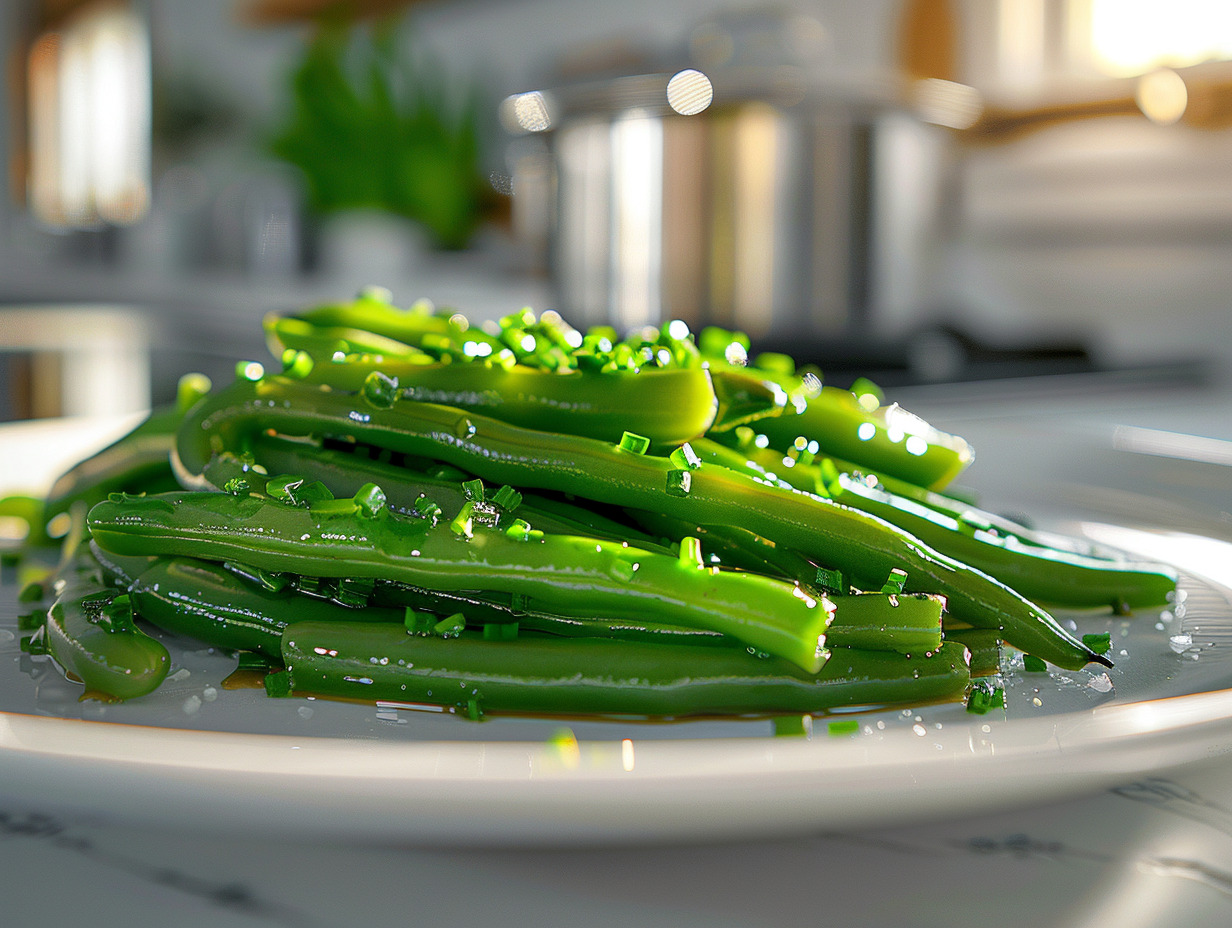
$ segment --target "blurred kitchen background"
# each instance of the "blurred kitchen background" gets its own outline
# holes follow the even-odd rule
[[[888,385],[1090,371],[1122,372],[1129,379],[1217,376],[1232,356],[1232,5],[1224,0],[638,0],[352,0],[5,0],[0,15],[6,81],[0,147],[6,183],[0,205],[0,419],[127,411],[168,399],[186,369],[226,377],[236,357],[266,357],[258,322],[265,312],[346,298],[368,283],[389,287],[400,306],[424,297],[482,321],[529,306],[558,309],[578,325],[606,322],[625,328],[673,318],[746,330],[757,345],[818,363],[835,384],[864,373]]]

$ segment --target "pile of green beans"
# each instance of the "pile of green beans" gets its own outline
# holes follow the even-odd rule
[[[233,383],[214,389],[196,375],[183,380],[179,401],[55,482],[43,519],[73,517],[59,569],[31,598],[41,605],[26,647],[44,651],[99,698],[130,699],[155,691],[172,662],[151,626],[249,656],[265,669],[266,692],[435,704],[476,719],[493,712],[660,717],[818,712],[844,707],[962,700],[976,675],[998,672],[1001,641],[1064,669],[1110,661],[1067,632],[1040,604],[1123,611],[1165,604],[1176,583],[1172,572],[1041,535],[944,492],[973,456],[968,444],[884,403],[870,384],[839,391],[779,354],[750,358],[744,336],[711,328],[695,339],[680,322],[619,336],[605,327],[579,333],[555,314],[521,311],[483,328],[422,303],[402,310],[373,288],[353,301],[265,319],[265,332],[282,371],[243,361]]]

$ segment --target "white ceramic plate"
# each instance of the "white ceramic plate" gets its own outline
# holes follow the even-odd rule
[[[1060,438],[1036,434],[1022,467],[1033,479],[1000,475],[1015,507],[1041,514],[1045,523],[1173,563],[1184,572],[1181,601],[1165,611],[1122,618],[1071,616],[1080,632],[1111,631],[1115,669],[1027,675],[1018,658],[1006,666],[1007,710],[978,717],[955,705],[857,714],[859,731],[835,735],[818,719],[811,737],[774,737],[769,721],[702,721],[651,725],[620,721],[568,723],[538,719],[496,719],[477,724],[449,714],[301,699],[268,699],[258,691],[221,689],[232,662],[188,642],[171,642],[176,665],[167,685],[149,697],[119,706],[77,701],[78,690],[47,661],[19,653],[13,577],[7,576],[0,618],[0,798],[9,805],[83,812],[99,817],[241,833],[247,829],[419,843],[600,843],[761,836],[952,815],[1073,796],[1143,774],[1189,764],[1232,750],[1232,663],[1232,606],[1221,565],[1232,563],[1232,544],[1202,534],[1134,524],[1122,506],[1134,490],[1121,489],[1117,505],[1069,480],[1063,493],[1045,461]],[[1114,447],[1096,442],[1083,453],[1120,469]],[[12,429],[5,436],[6,451],[23,453]],[[98,445],[106,429],[81,437],[82,446]],[[26,454],[37,455],[38,434]]]

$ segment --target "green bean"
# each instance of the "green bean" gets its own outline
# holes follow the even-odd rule
[[[351,497],[368,482],[380,486],[392,510],[405,514],[414,513],[417,501],[426,496],[444,511],[458,511],[469,499],[462,481],[467,477],[435,477],[419,471],[408,463],[401,466],[335,448],[322,447],[315,442],[289,441],[258,434],[250,442],[251,454],[272,474],[310,473],[337,497]],[[619,521],[593,509],[572,504],[543,493],[519,492],[521,500],[515,510],[536,528],[549,534],[583,535],[611,541],[625,541],[650,550],[662,549],[656,539],[638,530],[629,520]]]
[[[920,703],[961,698],[969,683],[966,648],[947,644],[929,657],[838,648],[818,674],[806,674],[788,661],[753,656],[738,649],[647,644],[633,649],[603,638],[556,640],[522,636],[512,641],[493,642],[468,632],[456,639],[415,637],[391,626],[306,622],[290,625],[284,633],[282,658],[288,672],[288,692],[365,700],[391,700],[459,707],[474,714],[495,712],[666,717],[783,712],[815,712],[847,706],[901,702]]]
[[[86,694],[123,700],[143,696],[157,689],[168,672],[170,659],[165,647],[134,625],[131,605],[127,596],[102,581],[84,553],[79,565],[65,577],[65,586],[49,610],[45,624],[47,650],[60,666],[84,682]]]
[[[870,411],[863,406],[850,391],[824,386],[816,395],[809,398],[805,409],[794,415],[789,409],[782,416],[767,418],[756,423],[758,431],[766,434],[775,448],[785,453],[799,436],[816,443],[821,453],[853,461],[874,470],[922,487],[936,490],[945,487],[974,460],[974,451],[965,440],[937,429],[895,404]]]
[[[404,611],[374,606],[349,608],[330,601],[297,595],[289,587],[281,590],[262,589],[239,581],[234,573],[218,565],[189,558],[158,558],[131,583],[130,595],[134,610],[145,620],[168,631],[192,637],[217,647],[254,651],[279,659],[283,629],[293,621],[334,621],[342,614],[348,621],[389,622],[402,626]]]
[[[1021,594],[1037,602],[1072,608],[1111,606],[1119,612],[1129,608],[1164,605],[1177,583],[1176,573],[1160,565],[1108,559],[1021,541],[1017,534],[1003,535],[976,515],[951,515],[912,499],[871,486],[852,474],[837,473],[819,490],[833,500],[882,519],[917,537],[934,549],[1002,580]],[[736,450],[703,440],[694,445],[700,458],[767,479],[777,479]],[[807,465],[780,468],[788,481]],[[807,475],[802,482],[813,482]]]
[[[1001,643],[998,633],[993,630],[983,629],[946,629],[945,640],[965,646],[970,654],[970,670],[973,678],[989,676],[1000,672],[1002,655]]]
[[[996,576],[1027,597],[1042,603],[1075,608],[1109,606],[1118,612],[1137,607],[1163,606],[1176,587],[1176,573],[1160,565],[1103,559],[1037,545],[1026,545],[988,529],[947,516],[919,503],[864,484],[842,474],[831,488],[831,498],[887,520],[949,555]]]
[[[973,625],[1001,629],[1009,643],[1062,667],[1077,668],[1091,661],[1108,663],[1063,630],[1047,612],[990,576],[941,554],[884,521],[830,501],[762,482],[725,468],[708,465],[678,467],[671,459],[637,454],[603,442],[522,429],[453,408],[396,401],[386,409],[366,404],[362,399],[279,378],[256,382],[240,381],[197,406],[179,436],[175,460],[182,483],[198,483],[211,454],[244,447],[249,435],[269,429],[287,436],[331,434],[409,454],[430,456],[470,471],[487,480],[532,488],[549,488],[604,503],[659,512],[701,525],[736,524],[842,571],[863,589],[878,589],[892,569],[904,569],[908,576],[907,592],[944,593],[952,613]]]
[[[625,430],[632,430],[657,442],[678,443],[702,434],[714,424],[718,404],[708,371],[702,369],[587,371],[554,372],[517,365],[506,367],[475,362],[419,363],[366,355],[347,359],[344,363],[316,363],[305,380],[343,390],[359,391],[370,376],[390,377],[403,399],[467,408],[519,426],[618,441]],[[750,398],[745,405],[764,410],[767,404],[756,405]]]
[[[828,456],[819,457],[796,444],[784,454],[765,445],[752,429],[741,429],[735,437],[711,432],[704,438],[690,442],[703,461],[713,460],[738,470],[753,472],[763,477],[770,474],[800,490],[827,496],[840,474],[897,497],[908,499],[973,528],[987,529],[1023,545],[1061,550],[1106,560],[1124,559],[1088,541],[1036,530],[1009,518],[979,508],[971,494],[960,496],[952,485],[943,493],[928,490],[848,461]]]
[[[918,654],[936,650],[942,643],[942,612],[945,606],[945,597],[935,594],[864,593],[856,595],[831,596],[836,611],[827,633],[827,645],[833,649],[845,647],[873,650],[893,650],[908,654]]]
[[[407,606],[422,611],[424,634],[444,619],[463,613],[467,627],[504,629],[495,636],[504,639],[529,632],[561,637],[604,637],[631,643],[658,643],[745,648],[738,640],[711,630],[640,620],[583,619],[530,612],[462,595],[451,596],[383,581],[374,588],[370,601],[361,605],[344,605],[336,599],[298,593],[293,576],[278,575],[286,583],[273,590],[242,580],[236,570],[192,557],[134,559],[148,562],[142,572],[127,584],[134,608],[143,619],[167,631],[190,636],[217,647],[256,651],[278,659],[281,635],[286,626],[297,621],[345,622],[349,621],[382,622],[405,626]]]
[[[314,576],[400,579],[425,588],[452,591],[477,588],[525,597],[531,610],[571,616],[617,618],[652,616],[663,621],[716,630],[815,672],[825,659],[821,649],[832,606],[795,586],[762,576],[706,569],[695,551],[683,549],[678,559],[620,544],[566,536],[535,535],[523,529],[511,536],[506,530],[471,521],[465,510],[449,525],[365,512],[361,500],[329,500],[307,508],[227,494],[186,492],[142,497],[116,496],[93,507],[88,527],[101,548],[117,553],[184,555],[237,561],[269,571],[289,570]]]
[[[482,330],[471,326],[460,314],[447,311],[438,313],[422,302],[404,310],[393,307],[389,293],[378,288],[366,288],[354,300],[317,306],[290,317],[273,314],[266,317],[265,326],[271,349],[277,356],[284,349],[305,347],[304,343],[294,343],[292,339],[318,332],[346,332],[355,338],[342,337],[351,346],[371,346],[394,357],[401,351],[408,354],[423,351],[424,340],[459,344],[469,341],[499,350],[503,347],[500,341]]]

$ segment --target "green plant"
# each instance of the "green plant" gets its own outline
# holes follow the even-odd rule
[[[478,95],[473,88],[456,96],[449,91],[454,81],[425,57],[414,58],[400,46],[392,23],[365,29],[344,23],[321,23],[290,75],[290,112],[270,144],[274,155],[300,168],[306,180],[310,205],[319,215],[354,209],[376,209],[407,217],[421,224],[440,248],[465,247],[482,218],[484,199],[478,128]]]

